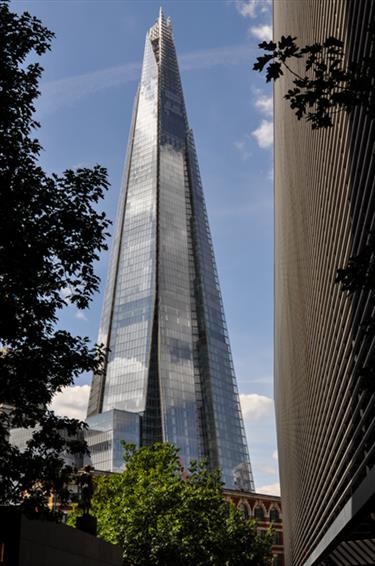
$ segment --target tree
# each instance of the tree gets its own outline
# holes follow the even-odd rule
[[[288,100],[298,119],[304,119],[310,123],[313,129],[333,127],[333,115],[340,112],[350,113],[357,107],[362,107],[373,116],[375,115],[375,97],[372,85],[375,75],[374,48],[368,58],[363,58],[360,62],[348,61],[343,42],[332,36],[323,41],[300,47],[296,43],[297,38],[290,36],[281,36],[280,42],[264,41],[258,45],[267,53],[257,58],[257,62],[253,66],[253,70],[261,72],[266,68],[266,82],[275,81],[286,72],[293,77],[292,82],[294,87],[289,89],[284,98]],[[297,68],[292,68],[291,63],[297,60],[303,60]],[[368,30],[374,40],[374,30]],[[304,66],[304,72],[297,71]]]
[[[66,470],[61,455],[61,451],[78,452],[85,450],[85,443],[76,438],[84,425],[77,420],[57,417],[48,408],[55,393],[72,383],[82,371],[100,371],[104,353],[98,346],[91,347],[88,338],[76,336],[57,328],[59,311],[70,303],[79,309],[86,309],[100,281],[93,270],[100,251],[104,250],[109,222],[104,213],[97,210],[97,205],[108,186],[106,170],[102,167],[70,169],[61,174],[47,175],[38,164],[41,147],[34,134],[39,125],[33,118],[35,99],[39,96],[38,83],[43,69],[38,62],[29,62],[34,54],[40,56],[49,49],[53,34],[37,19],[26,12],[20,15],[11,12],[5,0],[0,5],[0,202],[0,352],[0,501],[18,503],[27,492],[29,503],[39,508],[44,498],[52,491],[64,492]],[[9,426],[35,428],[34,436],[23,453],[10,444],[8,434]]]
[[[125,445],[126,470],[122,473],[97,478],[90,511],[98,518],[98,536],[112,543],[120,544],[123,550],[124,565],[140,566],[161,565],[201,566],[209,564],[220,566],[263,565],[270,564],[271,532],[262,538],[258,536],[255,521],[243,519],[239,510],[224,500],[220,472],[210,473],[203,463],[193,462],[187,472],[182,468],[177,449],[169,444],[157,443],[150,447],[143,447],[137,450],[133,445]]]

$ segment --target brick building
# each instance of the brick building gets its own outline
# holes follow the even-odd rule
[[[271,495],[230,490],[225,489],[224,494],[226,499],[233,502],[242,512],[246,518],[254,518],[258,525],[258,531],[266,531],[272,522],[274,530],[274,534],[272,550],[274,566],[285,566],[284,555],[283,538],[281,497]]]

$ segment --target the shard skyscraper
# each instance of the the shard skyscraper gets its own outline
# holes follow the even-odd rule
[[[110,347],[104,375],[93,377],[88,411],[89,445],[94,465],[102,469],[118,469],[121,462],[120,438],[143,445],[158,441],[171,442],[180,448],[182,460],[207,458],[211,469],[220,467],[226,487],[254,490],[248,452],[207,217],[192,133],[188,124],[170,20],[165,18],[161,10],[158,20],[147,33],[141,79],[136,97],[113,247],[98,341]]]

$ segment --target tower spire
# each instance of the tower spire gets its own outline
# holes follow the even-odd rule
[[[94,376],[88,411],[88,425],[99,432],[108,421],[113,422],[112,441],[136,437],[136,445],[147,445],[157,441],[170,442],[180,449],[181,460],[187,465],[191,459],[208,459],[210,469],[220,468],[226,487],[254,490],[250,464],[217,276],[196,154],[187,119],[171,25],[160,6],[159,18],[146,37],[144,62],[135,107],[119,213],[100,332],[100,342],[106,344],[109,352],[104,372]],[[99,466],[105,458],[99,435],[90,437],[90,446]],[[118,452],[113,451],[109,469],[121,468],[123,459],[116,460]],[[117,426],[117,418],[122,419],[121,430]]]

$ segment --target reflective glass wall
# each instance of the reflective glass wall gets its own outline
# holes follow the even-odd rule
[[[251,470],[213,251],[194,143],[187,119],[171,25],[162,14],[147,35],[141,82],[134,111],[118,217],[99,340],[110,348],[104,376],[94,376],[88,414],[93,415],[116,408],[139,414],[141,419],[139,444],[148,444],[158,440],[170,442],[179,447],[183,462],[187,464],[191,458],[207,458],[211,469],[220,467],[227,487],[254,490]]]

